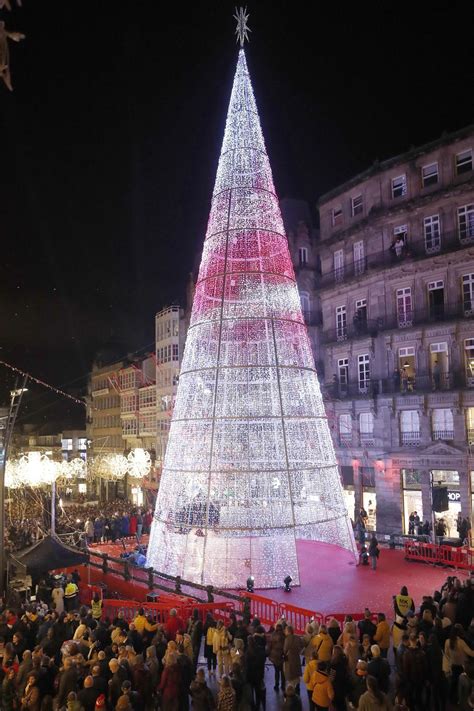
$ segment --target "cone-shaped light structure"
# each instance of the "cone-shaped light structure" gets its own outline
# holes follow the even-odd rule
[[[299,583],[296,538],[305,538],[337,544],[355,552],[352,527],[344,505],[341,484],[295,278],[244,53],[240,49],[199,274],[148,551],[148,564],[158,570],[197,582],[228,587],[240,586],[253,574],[256,587],[278,587],[288,574]]]

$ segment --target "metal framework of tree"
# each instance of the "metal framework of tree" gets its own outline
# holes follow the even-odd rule
[[[257,588],[276,587],[288,574],[299,583],[296,539],[309,539],[337,544],[355,553],[353,531],[344,502],[340,478],[286,238],[244,52],[240,48],[191,318],[148,551],[148,566],[200,583],[237,588],[252,574]]]

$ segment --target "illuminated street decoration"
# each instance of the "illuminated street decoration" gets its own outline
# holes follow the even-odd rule
[[[337,544],[356,552],[352,528],[343,500],[340,479],[288,247],[243,49],[240,50],[236,69],[202,257],[149,546],[147,563],[156,569],[200,583],[239,588],[252,575],[258,588],[279,586],[288,575],[294,584],[300,583],[295,539],[309,539]]]
[[[140,448],[135,448],[130,451],[127,457],[128,464],[127,471],[132,478],[141,479],[149,474],[152,465],[150,455],[147,450]]]
[[[89,475],[92,479],[101,478],[107,481],[115,482],[124,478],[128,471],[129,463],[125,456],[118,454],[107,454],[105,455],[99,455],[95,457],[92,463],[88,468]]]
[[[34,451],[27,453],[19,458],[17,462],[17,467],[18,477],[23,485],[34,487],[45,485],[50,485],[56,481],[59,471],[57,463],[49,459],[48,456],[39,452]]]

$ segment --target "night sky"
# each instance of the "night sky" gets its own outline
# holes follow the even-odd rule
[[[237,54],[234,36],[234,2],[160,3],[154,0],[83,2],[56,0],[23,0],[23,8],[0,12],[8,27],[28,35],[22,45],[11,44],[12,94],[0,84],[0,156],[1,166],[0,229],[2,252],[0,263],[0,357],[74,393],[82,390],[95,353],[122,355],[153,350],[155,312],[173,301],[183,301],[187,276],[199,260]],[[415,3],[372,3],[264,2],[247,3],[252,33],[247,57],[279,197],[305,198],[313,208],[319,195],[380,160],[472,122],[472,48],[468,2],[424,3],[424,12],[414,16]],[[82,409],[50,398],[34,386],[26,398],[21,420],[55,418],[80,422]],[[10,384],[10,376],[0,368],[0,384]]]

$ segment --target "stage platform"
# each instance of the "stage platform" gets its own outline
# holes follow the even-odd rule
[[[368,566],[357,566],[349,552],[334,546],[310,541],[297,541],[301,585],[292,589],[291,593],[285,593],[283,588],[258,590],[258,574],[255,573],[255,592],[279,602],[285,602],[325,614],[361,612],[367,606],[374,612],[383,611],[391,617],[392,609],[392,598],[405,584],[418,605],[423,594],[431,594],[442,585],[448,575],[456,574],[463,580],[467,575],[462,571],[456,572],[451,568],[444,568],[405,560],[403,550],[382,548],[376,572]],[[109,573],[108,578],[116,578],[115,585],[108,583],[110,589],[115,589],[121,596],[137,600],[145,600],[148,590],[146,584],[146,575],[143,571],[143,583],[127,583],[122,578]],[[121,543],[93,545],[91,549],[117,557],[125,550]],[[127,550],[134,550],[137,541],[130,540],[125,543]],[[95,582],[101,579],[101,572],[93,569]],[[142,543],[146,544],[146,537],[142,537]]]

